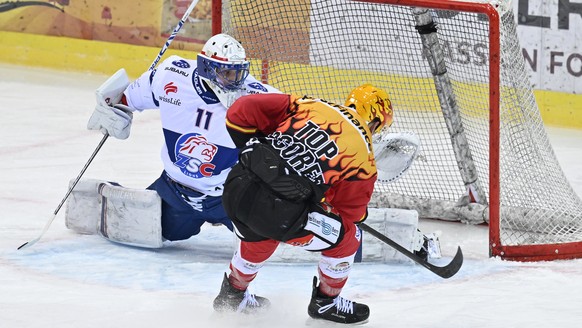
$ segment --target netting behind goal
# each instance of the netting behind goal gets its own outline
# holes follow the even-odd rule
[[[421,138],[422,150],[411,169],[403,178],[392,184],[377,183],[371,206],[416,209],[420,217],[490,224],[490,243],[491,255],[518,260],[533,260],[582,257],[582,203],[563,174],[547,137],[531,87],[518,39],[511,4],[506,1],[490,2],[435,0],[378,0],[374,1],[302,0],[282,1],[260,0],[233,0],[222,2],[222,30],[241,41],[253,63],[252,74],[287,93],[306,94],[342,104],[350,90],[363,83],[371,83],[388,91],[395,109],[395,120],[390,132],[413,131]]]

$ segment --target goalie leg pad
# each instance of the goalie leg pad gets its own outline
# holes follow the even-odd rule
[[[413,210],[409,210],[389,208],[369,208],[366,223],[408,250],[414,252],[418,223],[418,213]],[[390,246],[378,240],[373,236],[364,233],[362,248],[364,258],[368,257],[372,254],[379,254],[379,260],[383,262],[399,262],[406,263],[411,262],[411,260]]]
[[[439,233],[435,233],[423,234],[418,228],[418,212],[414,210],[410,210],[391,208],[369,208],[366,223],[411,252],[424,259],[437,259],[442,257],[440,248]],[[413,262],[408,258],[390,246],[376,239],[375,237],[364,234],[363,245],[363,257],[369,259],[377,254],[381,255],[376,259],[385,262]]]
[[[67,228],[82,234],[97,234],[101,215],[101,198],[98,192],[99,185],[104,184],[112,184],[104,180],[84,179],[79,181],[71,193],[67,201],[67,205],[65,215],[65,224]],[[69,188],[73,185],[74,179],[69,182]]]
[[[99,223],[99,234],[110,241],[132,246],[151,248],[161,248],[163,244],[161,218],[161,199],[156,191],[149,190],[125,188],[121,186],[117,186],[105,184],[101,184],[99,190],[101,197],[101,217]]]
[[[156,191],[125,188],[116,183],[92,179],[84,179],[79,181],[71,193],[67,203],[65,218],[66,227],[78,233],[85,234],[98,234],[110,241],[128,245],[149,248],[162,248],[163,240],[161,233],[161,200]],[[70,185],[75,181],[71,180]]]

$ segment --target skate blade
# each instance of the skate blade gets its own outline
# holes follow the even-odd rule
[[[355,323],[345,324],[347,323],[339,323],[327,320],[321,319],[317,319],[310,317],[306,320],[305,324],[306,326],[315,327],[330,327],[351,326],[357,326],[366,324],[369,320],[367,319],[363,321]]]

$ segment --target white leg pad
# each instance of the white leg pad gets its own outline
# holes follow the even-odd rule
[[[411,210],[388,208],[369,208],[366,223],[408,250],[412,252],[415,245],[418,223],[418,212]],[[362,254],[364,261],[397,262],[407,263],[412,261],[390,246],[379,240],[373,236],[364,232]]]
[[[66,227],[78,233],[87,234],[98,234],[111,241],[127,245],[149,248],[159,248],[163,246],[163,240],[161,232],[161,200],[156,191],[140,189],[134,189],[117,186],[103,180],[85,179],[78,182],[68,199],[65,220]]]
[[[65,224],[67,228],[82,234],[97,234],[99,223],[101,216],[101,198],[98,192],[98,188],[100,184],[108,183],[107,181],[90,179],[85,179],[79,181],[69,196],[67,202],[65,217]],[[69,187],[73,185],[74,179],[70,181]]]
[[[102,197],[102,213],[99,226],[99,233],[104,237],[111,241],[133,246],[152,248],[162,248],[163,242],[161,224],[161,199],[156,191],[140,189],[133,189],[110,185],[102,184],[99,189],[99,193]]]

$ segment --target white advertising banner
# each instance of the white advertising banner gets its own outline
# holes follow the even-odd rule
[[[582,94],[582,0],[514,0],[514,11],[516,15],[518,26],[518,33],[527,67],[531,69],[532,81],[534,89],[569,93]]]
[[[470,1],[495,3],[497,1],[511,4],[517,24],[517,31],[521,48],[534,90],[554,91],[575,94],[582,94],[582,0],[468,0]],[[320,0],[312,2],[311,38],[319,38],[321,34],[333,39],[333,43],[346,44],[346,49],[341,53],[328,53],[327,45],[314,42],[310,49],[310,62],[315,65],[350,63],[357,68],[373,71],[393,71],[394,67],[389,53],[382,55],[387,64],[381,65],[361,56],[357,47],[351,46],[359,43],[348,33],[334,33],[343,23],[345,12],[340,10],[329,10],[333,7],[348,7],[345,0],[336,0],[326,1]],[[446,56],[460,64],[481,65],[487,60],[487,35],[473,35],[474,39],[455,39],[455,31],[446,32],[441,37]],[[385,45],[386,49],[400,49],[399,40],[407,40],[406,31],[390,29],[388,32],[375,35],[379,45]],[[439,11],[436,15],[438,21],[445,22],[450,19],[461,20],[486,20],[486,17],[471,13],[459,13],[451,11]],[[366,27],[377,28],[378,17],[362,15],[357,18],[359,24],[358,28]],[[369,12],[380,11],[382,5],[373,3],[361,3],[361,9]],[[325,6],[321,3],[332,3],[334,6]],[[438,28],[446,29],[448,25],[444,24]],[[366,33],[365,31],[358,31],[353,34]],[[328,17],[325,21],[317,17]],[[415,60],[413,53],[409,59]],[[406,10],[394,8],[393,11]]]

